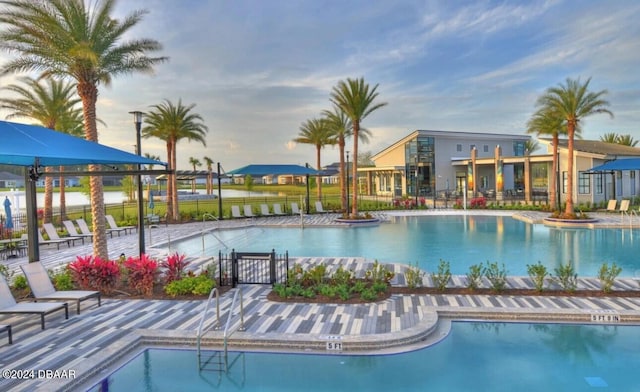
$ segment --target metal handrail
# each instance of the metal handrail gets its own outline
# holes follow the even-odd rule
[[[227,351],[228,339],[235,330],[229,333],[230,324],[238,295],[240,296],[240,327],[236,330],[244,331],[244,309],[243,302],[242,289],[238,287],[234,294],[228,315],[223,335],[224,343],[224,348],[225,360],[226,362]]]
[[[205,230],[205,222],[207,217],[209,217],[218,222],[218,231],[220,228],[220,222],[219,218],[214,215],[208,213],[204,213],[202,217],[203,217],[203,226],[201,231],[202,247],[202,251],[204,255],[205,249],[205,234],[207,233]],[[208,233],[210,234],[219,242],[224,246],[227,248],[229,247],[217,236],[212,233]]]
[[[198,365],[200,369],[201,338],[203,334],[210,329],[203,330],[203,327],[214,293],[216,298],[216,322],[215,324],[219,329],[220,325],[220,320],[219,297],[219,292],[217,288],[213,288],[210,293],[203,313],[198,327],[197,334],[197,345]]]

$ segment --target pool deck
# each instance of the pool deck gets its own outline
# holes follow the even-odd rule
[[[451,319],[599,323],[640,325],[640,298],[626,297],[576,297],[484,295],[395,295],[381,302],[363,305],[288,303],[271,302],[265,298],[272,288],[265,286],[242,286],[244,304],[244,330],[235,332],[229,337],[229,349],[283,350],[333,354],[352,353],[374,354],[407,351],[429,345],[446,336]],[[83,304],[80,316],[72,310],[67,321],[61,312],[48,315],[46,329],[41,331],[38,316],[0,316],[0,324],[12,324],[14,345],[7,344],[6,334],[0,334],[0,368],[19,370],[33,369],[36,377],[32,379],[0,379],[0,390],[23,391],[83,390],[93,382],[109,374],[109,369],[148,346],[195,347],[197,330],[206,301],[121,300],[104,299],[100,308],[94,300]],[[338,215],[325,214],[300,217],[273,217],[161,226],[146,232],[148,253],[162,255],[150,246],[196,233],[204,229],[265,225],[299,226],[302,218],[304,225],[334,225],[333,219]],[[90,243],[58,250],[41,247],[41,261],[50,269],[92,252]],[[305,265],[324,263],[331,268],[344,264],[362,275],[373,261],[360,258],[308,258],[289,258]],[[109,238],[110,255],[115,258],[122,253],[129,255],[138,251],[136,233]],[[640,227],[640,218],[597,213],[591,215],[599,219],[596,227]],[[215,328],[203,336],[203,347],[220,349],[223,344],[223,331]],[[616,279],[614,290],[640,290],[637,279]],[[540,222],[547,214],[526,211],[518,213],[518,218],[532,222]],[[403,285],[405,265],[390,264],[396,275],[391,284]],[[508,277],[509,287],[531,287],[529,277]],[[599,282],[594,278],[580,278],[579,288],[599,289]],[[224,321],[234,290],[221,296],[221,311]],[[27,258],[14,258],[2,261],[16,271]],[[461,214],[459,210],[426,210],[418,214]],[[511,212],[473,211],[473,214],[511,215]],[[240,326],[240,318],[235,311],[232,316],[232,330]],[[454,276],[452,286],[464,286],[464,276]],[[193,265],[198,267],[211,259],[196,257]],[[328,343],[340,343],[341,350],[329,350]],[[215,320],[213,316],[207,318],[205,326],[214,326]],[[55,370],[68,372],[58,374],[59,378],[50,379]],[[401,212],[397,215],[415,215],[416,212]],[[430,285],[430,278],[425,277],[425,284]],[[379,260],[388,264],[394,260]]]

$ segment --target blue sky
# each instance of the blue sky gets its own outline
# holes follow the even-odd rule
[[[538,97],[547,88],[562,83],[568,78],[592,78],[591,90],[608,89],[614,119],[601,114],[587,118],[583,124],[583,138],[594,139],[607,132],[627,133],[640,140],[640,84],[638,68],[640,59],[640,1],[449,1],[271,0],[267,1],[131,0],[119,1],[116,12],[119,17],[139,8],[150,11],[131,33],[132,38],[154,38],[165,46],[160,54],[171,58],[167,63],[157,66],[155,75],[133,75],[116,78],[110,87],[101,86],[97,114],[108,126],[100,127],[99,142],[133,152],[135,136],[130,110],[145,110],[165,99],[196,105],[194,111],[202,115],[209,130],[207,146],[181,141],[178,145],[178,169],[189,169],[188,157],[202,158],[207,155],[228,171],[249,163],[315,163],[315,147],[290,142],[298,135],[300,124],[330,108],[329,93],[340,79],[363,77],[371,85],[378,84],[379,100],[389,104],[366,118],[363,123],[374,135],[360,150],[377,152],[416,129],[523,134]],[[143,140],[142,150],[166,158],[164,143],[156,139]],[[322,156],[323,165],[337,160],[337,148],[325,147]],[[4,86],[15,79],[5,76],[0,82]]]

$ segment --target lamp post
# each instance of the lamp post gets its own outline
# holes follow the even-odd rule
[[[419,157],[420,156],[416,155],[415,162],[415,203],[416,209],[418,206],[418,200],[419,186],[418,184],[419,182],[418,178],[419,174],[418,166],[419,162]]]
[[[142,178],[140,173],[142,166],[138,163],[137,186],[138,218],[139,255],[141,258],[145,251],[144,219],[143,212],[144,206],[143,195]],[[141,134],[142,112],[138,111],[133,111],[129,114],[133,114],[136,133],[136,153],[138,156],[142,156],[141,147]]]
[[[350,198],[349,197],[349,151],[346,151],[346,202],[346,216],[348,217],[350,216],[349,203]]]
[[[310,213],[310,191],[309,176],[308,171],[305,176],[306,186],[306,198],[305,202],[306,206],[306,214],[309,215]],[[308,169],[310,167],[308,163],[305,163],[305,167]]]

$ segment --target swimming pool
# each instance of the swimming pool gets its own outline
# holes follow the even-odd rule
[[[554,269],[569,261],[573,262],[579,276],[596,276],[602,263],[615,263],[622,268],[621,277],[631,277],[640,273],[637,254],[640,243],[640,231],[627,229],[569,229],[530,224],[505,216],[464,215],[392,217],[390,222],[374,226],[350,228],[340,227],[255,227],[240,229],[216,231],[171,244],[171,250],[190,255],[202,254],[204,237],[204,254],[217,255],[219,250],[226,252],[232,251],[263,252],[274,249],[279,253],[289,252],[289,256],[344,257],[363,257],[383,262],[418,263],[423,270],[435,271],[441,259],[450,262],[452,273],[465,275],[472,264],[491,262],[505,263],[508,275],[527,275],[527,265],[542,262],[552,274]]]
[[[363,356],[261,353],[229,353],[229,360],[235,360],[227,374],[209,371],[199,372],[195,351],[152,349],[143,352],[89,391],[96,392],[107,382],[109,391],[208,391],[213,389],[228,391],[424,391],[552,391],[591,391],[595,387],[608,387],[612,390],[639,390],[640,382],[637,377],[637,370],[640,366],[640,358],[637,354],[637,343],[640,339],[640,328],[629,326],[614,326],[454,322],[449,336],[434,346],[404,354]]]

